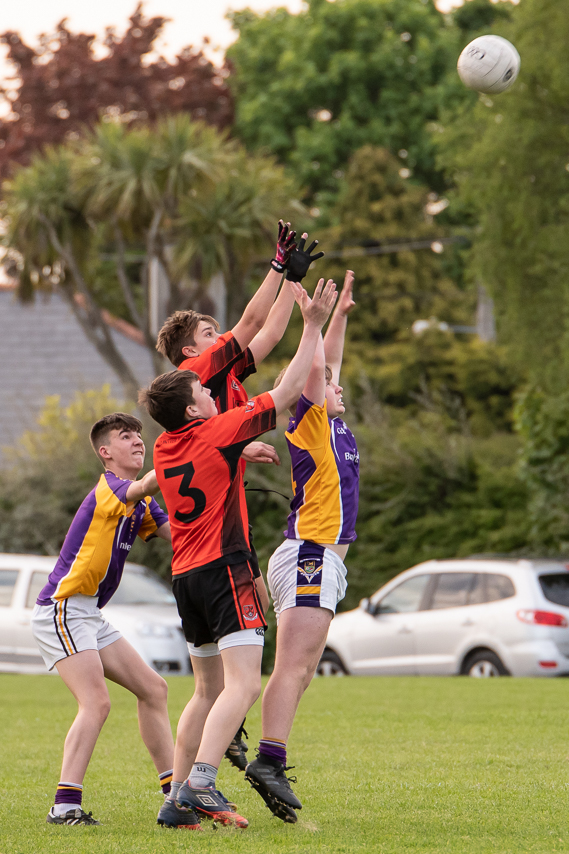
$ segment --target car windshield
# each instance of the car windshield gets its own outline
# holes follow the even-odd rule
[[[546,599],[556,604],[569,607],[569,572],[564,573],[539,575],[539,581],[540,585]]]
[[[131,571],[125,570],[120,584],[110,603],[116,605],[170,605],[175,604],[175,598],[165,583],[148,571]]]

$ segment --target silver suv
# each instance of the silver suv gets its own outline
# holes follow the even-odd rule
[[[428,561],[404,572],[386,584],[369,599],[363,599],[357,609],[336,615],[331,624],[325,649],[318,670],[320,674],[441,675],[463,674],[478,677],[502,676],[548,676],[569,675],[569,565],[558,561],[472,558],[463,560]]]

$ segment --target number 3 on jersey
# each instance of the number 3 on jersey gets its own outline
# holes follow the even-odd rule
[[[179,496],[191,498],[194,502],[194,509],[189,513],[182,513],[176,510],[175,517],[180,523],[189,524],[200,516],[205,509],[206,501],[205,493],[199,488],[190,486],[195,470],[194,466],[192,462],[188,463],[164,470],[164,477],[168,479],[175,477],[182,477],[178,492]]]

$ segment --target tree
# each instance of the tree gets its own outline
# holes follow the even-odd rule
[[[459,117],[449,114],[440,129],[441,161],[458,187],[458,199],[479,223],[469,262],[469,279],[478,279],[490,288],[496,304],[499,336],[535,380],[555,393],[566,387],[569,368],[568,326],[569,212],[569,125],[568,121],[569,83],[566,70],[566,46],[569,35],[569,21],[565,0],[526,0],[513,10],[511,24],[498,28],[519,50],[522,61],[520,77],[510,92],[495,97],[481,96],[475,107]]]
[[[215,68],[199,49],[187,47],[171,63],[163,58],[150,62],[146,60],[167,19],[162,17],[144,18],[142,4],[138,4],[125,33],[120,37],[113,28],[107,28],[104,43],[108,51],[106,56],[98,59],[93,49],[96,36],[70,32],[64,19],[58,24],[55,33],[41,36],[37,47],[29,47],[16,32],[5,32],[0,38],[8,47],[8,60],[15,68],[16,88],[0,88],[0,95],[9,102],[10,112],[0,123],[0,177],[8,174],[10,162],[29,164],[31,154],[46,145],[77,138],[101,119],[127,123],[154,122],[160,115],[182,112],[222,129],[232,123],[233,114],[232,98],[226,83],[227,68]]]
[[[434,412],[419,412],[413,417],[388,407],[376,407],[370,400],[365,423],[357,433],[361,456],[366,462],[362,470],[358,538],[348,553],[349,582],[348,593],[353,607],[361,596],[368,595],[395,574],[424,560],[464,557],[482,553],[528,552],[530,548],[527,489],[517,475],[516,466],[519,443],[514,435],[494,435],[480,440],[448,431],[445,418]]]
[[[348,332],[360,359],[367,350],[366,363],[375,358],[368,345],[381,345],[394,341],[401,332],[409,329],[415,320],[434,316],[449,323],[464,322],[470,309],[470,301],[445,272],[440,256],[428,248],[417,252],[403,251],[386,254],[364,254],[364,250],[380,249],[383,244],[405,244],[411,237],[428,242],[444,234],[427,211],[429,196],[427,188],[410,183],[400,176],[398,161],[384,149],[367,146],[358,151],[349,162],[333,216],[340,224],[329,231],[333,250],[342,260],[333,262],[331,269],[338,277],[348,265],[356,272],[358,310],[348,328]]]
[[[291,176],[271,157],[248,154],[241,146],[235,146],[232,151],[230,162],[214,185],[209,184],[207,191],[188,196],[181,200],[176,227],[178,241],[173,260],[173,271],[193,270],[195,291],[178,299],[178,305],[196,299],[204,313],[216,314],[216,306],[209,300],[205,287],[215,273],[220,270],[228,286],[224,288],[226,325],[230,328],[237,323],[245,307],[248,297],[247,283],[251,278],[253,270],[264,276],[275,239],[275,223],[280,216],[292,219],[297,232],[301,233],[308,219],[307,212],[297,199],[299,190]]]
[[[483,342],[473,336],[461,339],[450,330],[433,327],[419,334],[400,334],[396,341],[381,348],[380,354],[381,360],[377,370],[377,382],[380,399],[392,406],[402,409],[412,418],[424,409],[437,412],[445,419],[449,432],[465,431],[476,436],[489,436],[498,431],[512,432],[514,397],[524,379],[512,365],[504,348]]]
[[[0,550],[8,552],[36,552],[54,555],[58,554],[71,521],[84,497],[93,487],[102,473],[101,465],[90,446],[89,434],[92,424],[102,416],[119,408],[117,401],[111,397],[109,387],[105,386],[99,390],[78,394],[68,406],[62,407],[58,396],[46,398],[36,429],[25,431],[16,445],[7,450],[0,477],[1,487]]]
[[[549,395],[533,385],[519,398],[515,412],[516,426],[522,442],[520,465],[520,475],[529,495],[530,540],[540,548],[555,554],[566,552],[569,545],[569,512],[567,501],[569,486],[569,394],[565,392],[559,395]]]
[[[103,312],[109,294],[124,316],[140,330],[159,374],[165,367],[154,347],[160,322],[151,312],[153,288],[158,284],[151,271],[158,266],[161,275],[165,315],[176,308],[216,309],[207,286],[213,273],[220,271],[230,276],[230,316],[233,320],[245,301],[249,273],[260,252],[273,250],[275,224],[280,217],[299,210],[293,184],[270,158],[246,156],[237,143],[229,141],[215,129],[180,115],[161,119],[154,128],[102,123],[87,138],[34,155],[31,164],[16,170],[12,179],[3,183],[6,244],[11,252],[12,269],[19,275],[21,294],[30,296],[34,289],[58,286],[90,340],[119,377],[128,399],[136,399],[138,384],[133,372],[114,344]]]
[[[399,157],[400,167],[408,169],[422,182],[438,192],[446,185],[435,163],[435,147],[428,125],[439,120],[441,107],[454,108],[472,97],[456,76],[456,59],[471,35],[463,11],[461,21],[466,27],[455,27],[452,17],[440,14],[431,0],[310,0],[298,15],[281,8],[260,14],[247,10],[231,13],[230,17],[239,37],[226,54],[233,70],[229,81],[236,99],[236,132],[249,148],[273,151],[282,162],[289,163],[318,207],[327,206],[335,196],[347,161],[356,150],[367,144],[384,147]],[[491,19],[510,4],[476,0],[478,15],[473,17],[474,26]]]

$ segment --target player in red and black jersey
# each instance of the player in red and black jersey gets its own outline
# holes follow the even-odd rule
[[[212,317],[192,311],[177,311],[168,318],[158,335],[157,350],[181,370],[191,370],[198,374],[202,383],[210,390],[220,414],[247,403],[248,396],[241,383],[256,370],[256,366],[267,356],[280,340],[286,329],[294,303],[294,295],[288,282],[302,282],[312,262],[323,256],[323,252],[312,254],[319,241],[315,241],[305,250],[307,234],[303,234],[297,246],[295,242],[295,232],[280,220],[276,253],[271,263],[271,269],[247,306],[241,318],[231,331],[220,335],[218,322]],[[252,461],[273,461],[270,446],[265,446],[263,450],[272,457],[268,460],[262,459],[263,455],[249,452],[246,458]],[[278,289],[285,271],[286,279],[276,300]]]
[[[174,372],[160,376],[141,395],[140,401],[166,430],[155,443],[155,472],[169,512],[173,546],[173,587],[191,655],[195,678],[195,693],[180,718],[177,734],[173,790],[177,800],[167,801],[159,815],[159,824],[183,826],[183,809],[193,809],[227,823],[247,826],[246,820],[231,811],[215,787],[217,769],[235,731],[260,692],[260,670],[265,623],[251,566],[242,468],[239,461],[243,450],[249,443],[275,426],[276,414],[286,409],[300,394],[308,375],[320,332],[336,300],[335,283],[320,281],[312,301],[298,283],[291,286],[303,313],[305,324],[300,346],[279,387],[219,415],[210,391],[194,372]]]
[[[289,321],[294,303],[294,297],[289,282],[302,282],[312,262],[322,257],[324,253],[315,253],[318,240],[305,247],[307,234],[303,235],[296,246],[295,233],[281,219],[279,223],[276,253],[267,276],[247,306],[240,320],[231,331],[220,335],[218,322],[212,317],[192,311],[176,311],[165,323],[158,336],[157,350],[181,370],[191,370],[198,374],[202,383],[210,390],[218,411],[222,413],[247,403],[248,397],[242,384],[281,339]],[[278,454],[272,445],[261,442],[252,442],[244,449],[241,464],[244,473],[246,462],[281,465]],[[244,731],[243,722],[228,749],[227,758],[242,771],[247,763],[246,753],[247,747],[242,738]],[[258,591],[264,610],[268,609],[269,599],[264,580],[260,571],[253,543],[252,530],[249,526],[249,543]],[[287,276],[275,302],[275,298],[284,272]]]

